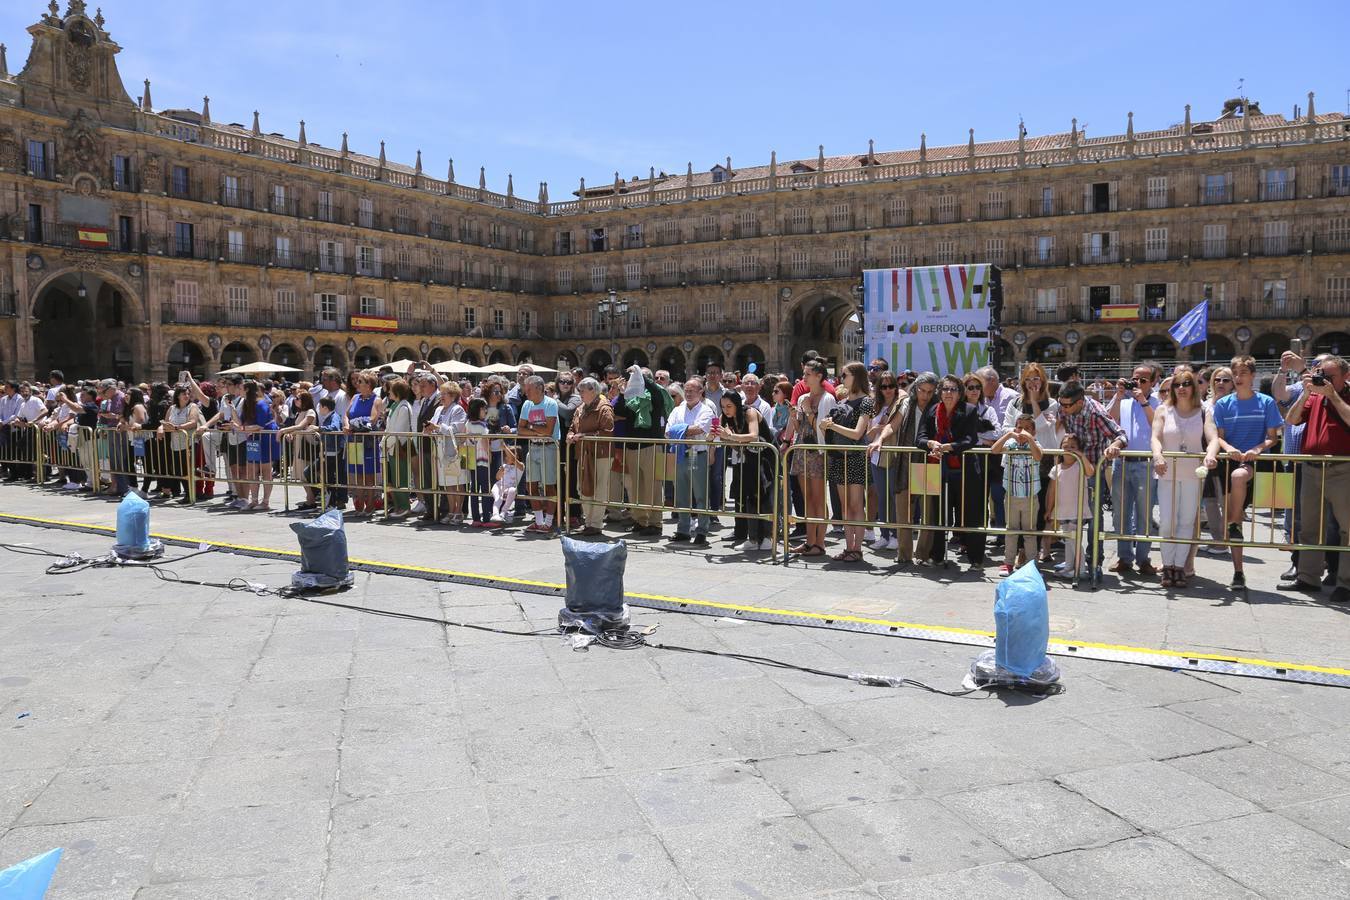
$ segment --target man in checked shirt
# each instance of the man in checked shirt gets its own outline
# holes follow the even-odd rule
[[[1121,426],[1112,419],[1101,404],[1087,396],[1080,382],[1068,382],[1061,387],[1058,398],[1060,413],[1055,424],[1058,434],[1073,434],[1078,440],[1083,456],[1096,468],[1100,468],[1102,460],[1112,461],[1118,458],[1128,440]],[[1102,556],[1100,544],[1094,539],[1101,527],[1101,507],[1093,494],[1095,481],[1089,480],[1088,485],[1088,508],[1092,511],[1086,540],[1099,545],[1093,562],[1094,582],[1100,581]]]

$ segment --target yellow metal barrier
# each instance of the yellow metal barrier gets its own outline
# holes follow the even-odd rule
[[[40,484],[44,480],[43,459],[40,451],[41,447],[40,425],[17,421],[12,421],[0,427],[0,465],[6,469],[10,480],[29,480]]]
[[[759,544],[768,541],[775,558],[778,552],[779,499],[782,470],[778,447],[762,441],[740,443],[715,439],[689,439],[585,436],[572,443],[572,458],[582,473],[592,471],[593,490],[588,492],[579,484],[578,496],[588,525],[602,517],[607,506],[656,513],[674,513],[678,518],[677,532],[691,536],[707,533],[710,516],[730,516],[739,523],[745,522],[745,540]],[[718,508],[725,504],[714,502],[712,465],[719,449],[733,470],[732,478],[722,482],[735,506],[731,509]],[[609,486],[609,478],[602,478],[607,463],[610,471],[623,474],[619,497]],[[674,503],[665,503],[664,483],[674,482]],[[660,515],[646,520],[660,528]]]
[[[1074,582],[1082,576],[1089,485],[1093,482],[1078,456],[1056,449],[1042,449],[1042,462],[1036,464],[1036,490],[1027,498],[1005,497],[1005,508],[1020,527],[993,528],[990,524],[990,448],[980,447],[938,458],[919,448],[882,446],[877,469],[885,473],[880,484],[868,464],[868,447],[861,445],[794,444],[783,454],[790,476],[801,480],[807,499],[807,515],[798,516],[792,512],[787,481],[782,484],[784,556],[824,556],[824,531],[833,525],[855,530],[877,527],[897,532],[896,562],[945,565],[946,533],[951,532],[961,539],[972,561],[983,564],[986,537],[1003,536],[1006,551],[1014,551],[1014,558],[1004,558],[1013,566],[1018,543],[1030,543],[1027,559],[1043,556],[1052,541],[1063,538]],[[1050,497],[1045,484],[1056,467],[1070,478],[1055,477],[1055,483],[1071,484],[1078,503],[1070,502],[1071,516],[1061,516],[1053,509],[1044,510],[1044,528],[1035,528],[1041,500]],[[872,488],[895,499],[884,515],[869,515],[867,497]],[[834,515],[826,515],[827,482],[839,485],[839,507]],[[793,549],[789,544],[790,528],[798,523],[808,526],[807,540]],[[1029,450],[1000,453],[1006,467],[1014,456],[1031,458]],[[1073,456],[1073,465],[1065,465],[1068,456]],[[853,541],[861,545],[861,533]]]

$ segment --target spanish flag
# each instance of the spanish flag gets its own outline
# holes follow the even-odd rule
[[[1101,306],[1099,318],[1103,320],[1140,320],[1140,312],[1137,304],[1109,304]]]
[[[107,229],[93,228],[82,228],[77,229],[77,239],[80,247],[100,248],[105,249],[109,247],[110,243],[109,233]]]

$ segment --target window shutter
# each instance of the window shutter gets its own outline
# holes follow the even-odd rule
[[[314,319],[316,328],[322,328],[322,305],[320,292],[313,295]]]
[[[1091,183],[1084,185],[1083,192],[1083,204],[1081,210],[1083,212],[1087,212],[1093,209],[1093,187]]]
[[[1114,284],[1110,286],[1110,299],[1113,304],[1119,303],[1120,299],[1120,284]]]
[[[1144,283],[1134,283],[1134,299],[1136,304],[1142,304],[1144,299]]]
[[[1114,180],[1109,182],[1109,208],[1113,211],[1118,209],[1118,198],[1119,180]]]
[[[1085,257],[1090,257],[1092,252],[1092,234],[1086,232],[1082,234],[1082,252]]]
[[[336,271],[341,272],[345,271],[343,262],[344,246],[342,242],[334,242],[334,251],[335,267]]]
[[[1090,304],[1090,287],[1086,285],[1080,285],[1080,302],[1082,310],[1087,310]]]
[[[1119,240],[1119,231],[1109,231],[1110,239],[1110,246],[1112,249],[1119,248],[1120,245]]]

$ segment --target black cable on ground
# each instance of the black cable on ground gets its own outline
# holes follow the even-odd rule
[[[40,548],[0,544],[1,549],[25,555],[40,556],[64,560],[48,567],[45,574],[62,575],[98,568],[147,569],[159,579],[170,583],[252,593],[261,596],[274,596],[372,615],[511,636],[534,637],[560,634],[558,628],[518,631],[354,604],[339,603],[287,588],[275,589],[237,576],[223,583],[187,578],[164,566],[218,551],[210,548],[178,557],[142,562],[120,560],[112,555],[91,559],[75,554],[62,554]],[[756,655],[675,645],[648,641],[646,635],[637,631],[624,630],[591,635],[593,642],[608,649],[627,650],[644,648],[727,658],[765,667],[788,670],[878,687],[912,687],[940,695],[957,698],[992,689],[994,685],[951,691],[934,687],[913,679],[890,676],[835,672]],[[1040,692],[1045,694],[1062,692],[1062,686],[1056,685],[1061,690]]]

